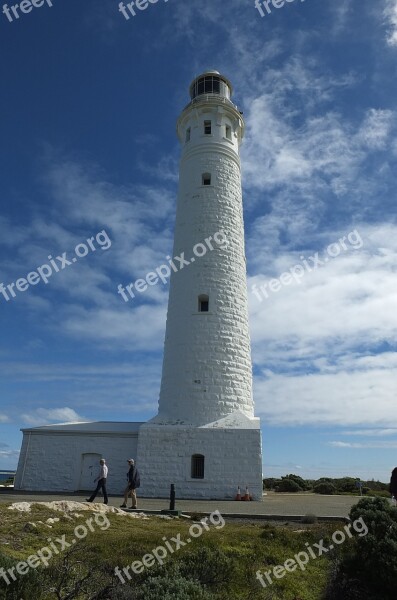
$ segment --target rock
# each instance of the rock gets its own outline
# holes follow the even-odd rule
[[[31,504],[33,503],[25,502],[17,502],[19,503],[14,503],[9,506],[8,509],[12,510],[16,510],[22,512],[31,512]]]
[[[117,507],[106,505],[101,502],[96,503],[78,502],[70,500],[58,500],[60,501],[44,502],[22,502],[14,503],[8,507],[11,510],[17,510],[21,512],[31,512],[32,505],[37,505],[44,506],[55,511],[63,512],[63,517],[70,519],[73,517],[78,518],[84,518],[89,513],[97,512],[95,513],[125,515],[131,518],[140,519],[148,519],[148,517],[142,513],[128,513]],[[47,527],[60,519],[55,518],[51,518],[46,521]],[[41,520],[38,522],[44,524]]]

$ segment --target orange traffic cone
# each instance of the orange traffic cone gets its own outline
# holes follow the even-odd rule
[[[240,501],[241,499],[241,491],[239,486],[238,485],[237,494],[235,498],[236,501]]]
[[[246,487],[246,491],[244,496],[243,499],[245,501],[249,501],[250,499],[248,488],[249,487]]]

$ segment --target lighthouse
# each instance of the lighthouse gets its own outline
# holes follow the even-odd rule
[[[260,422],[255,416],[252,392],[252,371],[248,314],[240,161],[239,150],[244,134],[244,119],[232,100],[232,85],[228,79],[216,71],[209,71],[194,79],[190,87],[190,100],[177,121],[177,133],[181,146],[181,156],[173,254],[168,260],[171,277],[158,414],[146,423],[101,421],[55,424],[23,429],[23,439],[15,483],[15,489],[54,492],[92,491],[99,460],[105,457],[111,473],[108,489],[112,494],[120,494],[125,486],[125,457],[135,457],[141,474],[140,496],[167,498],[172,483],[178,498],[234,499],[239,487],[255,500],[262,500],[262,460]],[[60,460],[63,467],[59,477]]]
[[[174,237],[173,257],[179,257],[179,269],[174,263],[171,276],[158,414],[139,428],[137,457],[142,482],[141,495],[148,497],[167,497],[171,483],[175,484],[178,498],[234,499],[238,487],[247,488],[254,499],[262,500],[262,462],[260,420],[255,417],[252,390],[252,368],[249,330],[240,159],[239,152],[244,133],[244,121],[241,113],[231,100],[233,90],[230,81],[217,71],[208,71],[194,79],[190,86],[190,100],[177,121],[177,133],[181,148],[178,195]]]

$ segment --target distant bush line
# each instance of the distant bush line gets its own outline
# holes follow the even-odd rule
[[[360,486],[362,495],[390,498],[389,484],[373,480],[365,481],[361,481],[357,478],[352,477],[334,478],[330,478],[324,477],[316,480],[306,479],[294,474],[288,474],[280,478],[267,478],[263,479],[263,486],[264,490],[271,490],[277,492],[287,492],[291,493],[302,492],[309,492],[327,495],[337,494],[360,495]]]

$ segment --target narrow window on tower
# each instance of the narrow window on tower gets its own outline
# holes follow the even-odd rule
[[[204,479],[204,462],[205,458],[203,455],[199,454],[194,454],[196,455],[192,455],[191,462],[191,478],[200,479]]]
[[[227,125],[226,126],[226,138],[230,140],[232,139],[231,132],[231,126]]]
[[[210,186],[211,184],[211,174],[209,173],[204,173],[202,176],[202,185],[205,186]]]
[[[209,310],[209,296],[207,295],[200,295],[198,298],[198,308],[199,312],[208,312]]]
[[[186,133],[186,140],[184,141],[189,142],[191,138],[191,128],[189,128],[191,127],[187,128]]]
[[[212,131],[211,122],[210,120],[205,120],[204,123],[204,134],[206,135],[210,135]]]

